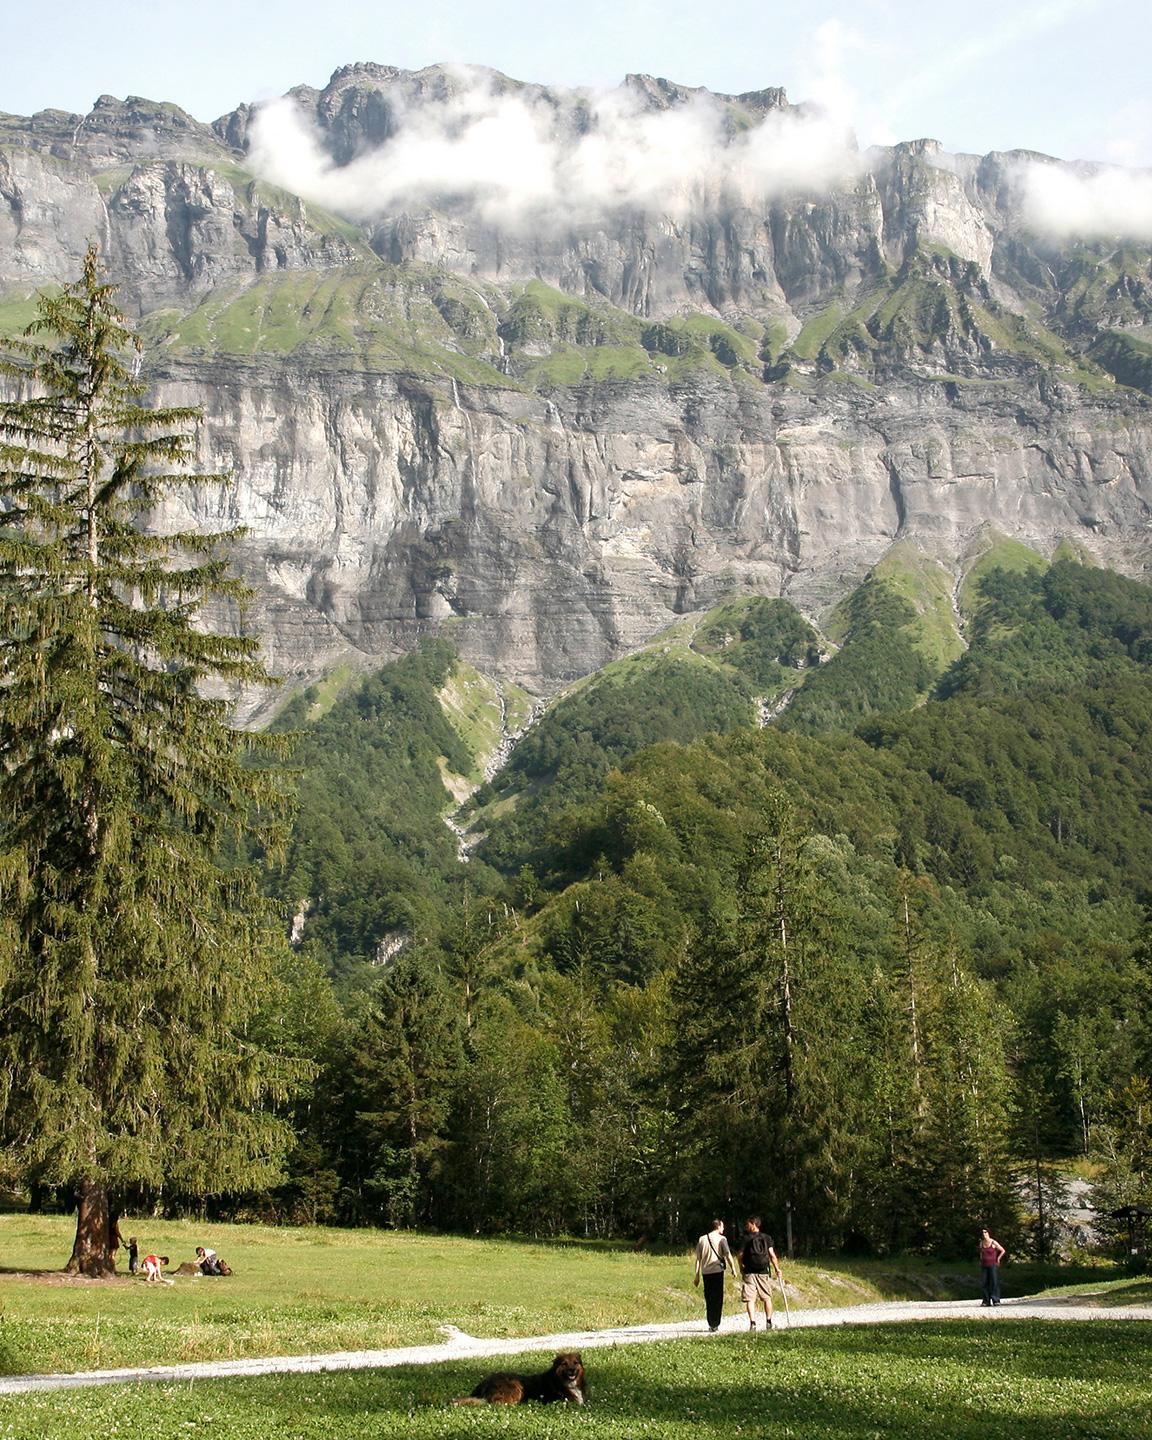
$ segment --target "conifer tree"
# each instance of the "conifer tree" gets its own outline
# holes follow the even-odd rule
[[[671,979],[672,1028],[669,1064],[681,1100],[679,1121],[686,1174],[700,1179],[689,1199],[715,1212],[734,1202],[760,1211],[787,1230],[794,1215],[808,1247],[838,1242],[854,1202],[869,1110],[870,1058],[858,1050],[867,986],[852,954],[838,899],[820,873],[829,849],[804,827],[786,793],[772,790],[763,799],[760,830],[750,836],[738,867],[731,914],[719,905],[692,943]]]
[[[937,1253],[969,1254],[981,1226],[988,1224],[998,1236],[1011,1237],[1016,1225],[1018,1198],[1010,1163],[1009,1118],[1013,1096],[1006,1052],[1012,1022],[989,985],[970,974],[956,948],[951,946],[934,958],[935,975],[926,974],[926,1122],[918,1159],[922,1168],[918,1183],[926,1238]]]
[[[363,1154],[364,1186],[383,1219],[394,1225],[424,1224],[435,1218],[432,1194],[447,1149],[447,1117],[461,1078],[463,1021],[449,984],[430,954],[419,949],[396,958],[378,985],[356,1035],[348,1080],[356,1103],[354,1134]]]
[[[219,862],[228,837],[267,840],[284,805],[276,768],[246,765],[247,754],[267,743],[228,727],[226,703],[206,690],[266,679],[250,639],[206,633],[196,623],[205,601],[237,606],[245,594],[215,550],[230,535],[159,534],[142,524],[175,484],[223,478],[187,475],[195,410],[147,408],[134,363],[136,344],[91,246],[79,281],[39,301],[37,317],[0,363],[11,399],[0,405],[0,1138],[29,1181],[68,1187],[77,1195],[77,1231],[69,1269],[94,1276],[112,1273],[114,1212],[132,1194],[225,1194],[274,1182],[289,1135],[272,1106],[293,1084],[293,1063],[269,1053],[250,1032],[278,933],[246,867]]]

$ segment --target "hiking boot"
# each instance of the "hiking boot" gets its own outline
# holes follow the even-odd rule
[[[766,1321],[765,1329],[769,1330],[773,1329],[773,1320],[770,1316]]]

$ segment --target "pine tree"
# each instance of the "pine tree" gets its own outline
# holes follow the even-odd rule
[[[786,1238],[795,1217],[806,1248],[840,1242],[855,1201],[870,1105],[872,1063],[861,1038],[868,987],[855,959],[839,900],[825,873],[835,859],[830,845],[804,828],[784,792],[767,794],[760,814],[761,828],[747,839],[730,908],[719,905],[692,941],[671,979],[672,1016],[669,1070],[677,1089],[685,1200],[715,1214],[737,1205],[783,1226]]]
[[[461,1077],[463,1019],[449,983],[430,954],[418,949],[394,959],[376,990],[354,1040],[350,1081],[356,1102],[354,1133],[363,1157],[364,1185],[380,1218],[393,1225],[409,1226],[435,1220],[433,1193],[447,1146],[447,1118]]]
[[[215,550],[229,535],[147,532],[142,525],[175,484],[223,478],[187,475],[196,410],[147,408],[134,364],[135,343],[91,246],[79,281],[39,301],[36,319],[0,362],[0,372],[18,398],[0,404],[0,1130],[11,1157],[30,1181],[71,1187],[77,1196],[77,1232],[69,1269],[93,1276],[112,1273],[115,1209],[133,1196],[224,1194],[275,1182],[289,1135],[273,1104],[291,1087],[295,1067],[249,1035],[278,933],[248,868],[219,861],[228,841],[267,842],[284,805],[276,768],[245,763],[268,743],[228,727],[226,702],[206,690],[266,679],[251,640],[197,629],[197,614],[207,600],[236,608],[245,594]]]
[[[989,985],[970,974],[956,949],[950,946],[944,953],[927,957],[935,973],[925,973],[925,1038],[926,1125],[919,1154],[921,1172],[918,1180],[925,1237],[937,1253],[969,1254],[982,1225],[987,1225],[1008,1243],[1013,1245],[1019,1206],[1010,1162],[1009,1121],[1013,1090],[1005,1051],[1011,1031],[1010,1018]]]

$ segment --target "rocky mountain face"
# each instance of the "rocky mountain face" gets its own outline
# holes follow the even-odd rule
[[[661,206],[658,194],[502,214],[463,182],[436,195],[399,190],[386,162],[406,134],[440,146],[469,138],[479,80],[487,122],[546,118],[551,153],[588,155],[609,110],[618,132],[652,135],[654,125],[707,122],[715,156],[766,163],[813,118],[777,90],[715,98],[649,77],[630,77],[610,103],[470,72],[353,66],[292,97],[322,162],[294,187],[248,106],[206,127],[171,105],[102,96],[89,115],[0,116],[0,323],[10,334],[29,318],[35,288],[73,278],[94,235],[146,340],[144,367],[160,402],[202,406],[202,466],[234,475],[225,491],[194,491],[156,523],[246,524],[240,562],[257,590],[256,616],[275,670],[309,679],[338,661],[391,656],[443,628],[472,662],[544,694],[644,641],[673,618],[732,593],[786,594],[811,615],[842,595],[898,540],[911,541],[956,571],[984,526],[1049,552],[1063,539],[1131,574],[1147,570],[1152,473],[1152,251],[1134,240],[1049,238],[1025,207],[1023,168],[1057,164],[1020,155],[946,156],[929,140],[859,156],[846,143],[834,175],[779,174],[757,199],[741,190],[740,166],[726,190]]]

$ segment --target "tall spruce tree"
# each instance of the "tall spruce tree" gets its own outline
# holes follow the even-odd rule
[[[135,1194],[201,1196],[263,1186],[276,1180],[289,1135],[273,1104],[293,1085],[294,1064],[265,1050],[251,1030],[278,932],[246,866],[221,864],[221,848],[240,835],[266,841],[284,807],[276,767],[246,765],[246,755],[268,743],[228,727],[226,703],[205,688],[265,679],[250,639],[206,633],[195,622],[206,600],[237,607],[245,594],[215,550],[229,535],[152,534],[141,523],[168,491],[188,478],[195,410],[147,408],[133,361],[136,345],[92,246],[79,281],[39,301],[36,319],[0,362],[12,399],[0,405],[0,1132],[9,1155],[30,1182],[71,1187],[77,1199],[77,1230],[69,1269],[93,1276],[112,1273],[115,1210]]]

